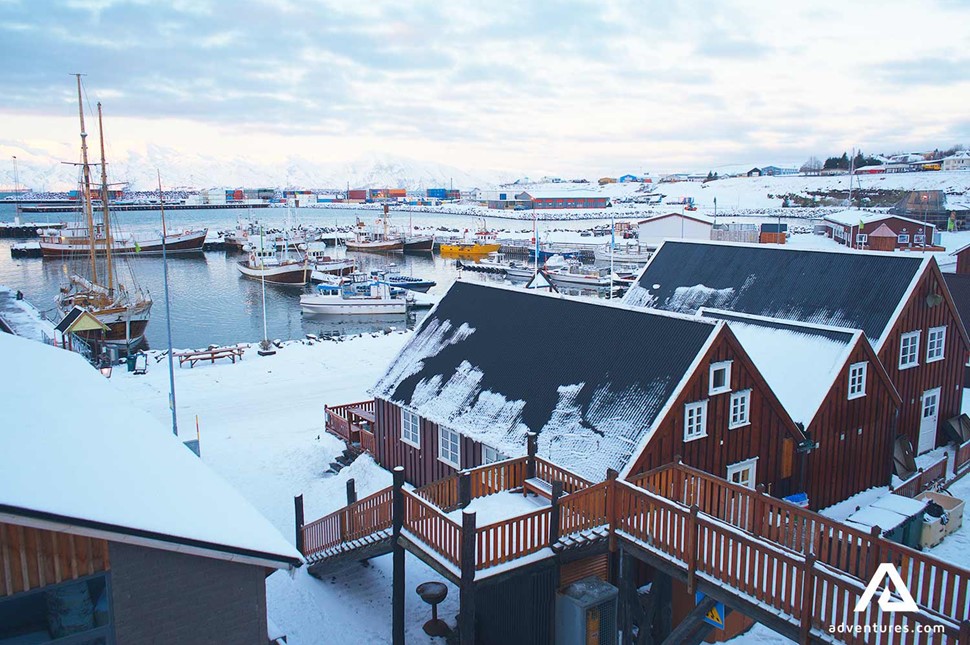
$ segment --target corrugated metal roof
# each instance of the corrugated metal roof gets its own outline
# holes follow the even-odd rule
[[[627,304],[691,314],[704,307],[862,330],[876,347],[915,277],[921,273],[924,258],[900,253],[877,253],[854,251],[824,251],[771,246],[682,241],[666,241],[657,251],[625,298]]]
[[[965,328],[970,324],[970,274],[964,274],[942,273],[944,279]]]
[[[421,416],[509,454],[522,454],[527,431],[539,432],[539,454],[594,480],[603,480],[607,468],[622,470],[706,343],[718,329],[715,322],[524,291],[458,282],[429,314],[372,391],[375,395],[412,410]]]

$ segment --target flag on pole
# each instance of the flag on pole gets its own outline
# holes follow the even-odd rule
[[[134,242],[135,246],[135,251],[136,253],[140,253],[141,252],[141,248],[140,245],[137,240]]]
[[[860,232],[864,231],[864,222],[861,218],[859,224],[859,230]]]

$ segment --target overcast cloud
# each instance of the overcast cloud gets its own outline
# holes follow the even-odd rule
[[[207,155],[272,159],[298,154],[324,161],[347,160],[371,149],[466,167],[569,174],[711,167],[735,163],[793,163],[860,145],[868,152],[941,147],[970,142],[965,108],[970,86],[965,52],[970,51],[970,5],[958,2],[918,3],[903,1],[816,3],[697,1],[688,3],[567,0],[507,3],[272,0],[154,2],[147,0],[0,1],[0,152],[56,149],[77,139],[71,72],[84,72],[89,101],[103,100],[114,152],[138,151],[155,144]]]

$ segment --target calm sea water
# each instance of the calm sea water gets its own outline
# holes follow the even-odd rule
[[[245,256],[220,252],[170,255],[169,272],[173,345],[178,348],[196,348],[214,344],[253,342],[263,338],[261,283],[243,278],[234,265]],[[309,317],[302,314],[299,307],[300,287],[285,287],[266,284],[266,329],[270,339],[300,339],[306,334],[355,333],[414,324],[424,312],[418,312],[409,319],[399,316],[364,319],[354,316]],[[54,298],[73,270],[72,261],[11,257],[9,248],[20,240],[0,239],[0,284],[23,291],[28,300],[55,318]],[[395,271],[436,281],[431,294],[443,294],[459,274],[454,260],[426,254],[396,254],[386,255],[354,253],[365,272],[392,264]],[[148,347],[166,347],[163,263],[160,256],[130,256],[126,262],[140,285],[149,291],[155,303],[146,335]],[[166,213],[168,229],[208,226],[211,231],[233,228],[238,220],[250,214],[240,210],[185,210]],[[290,223],[319,226],[352,225],[357,217],[372,222],[376,212],[347,209],[296,209],[289,214]],[[469,216],[433,214],[413,214],[414,227],[475,229],[476,219]],[[120,225],[126,231],[141,233],[161,230],[159,212],[119,213]],[[269,228],[283,225],[288,215],[286,209],[255,209],[251,214]],[[25,215],[21,218],[44,222],[73,221],[74,215],[69,214]],[[496,220],[488,222],[491,227],[521,230],[531,227],[528,222]],[[595,221],[556,223],[559,228],[585,229],[601,222]],[[14,206],[0,203],[0,221],[14,221]],[[495,281],[499,278],[465,271],[463,279]],[[392,215],[392,224],[408,226],[409,215]],[[120,270],[122,282],[130,283],[123,265]],[[345,255],[342,246],[334,255]]]

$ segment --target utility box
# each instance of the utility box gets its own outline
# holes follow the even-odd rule
[[[618,589],[597,577],[592,576],[580,580],[566,587],[556,597],[556,630],[555,639],[556,645],[617,645],[617,607]]]

